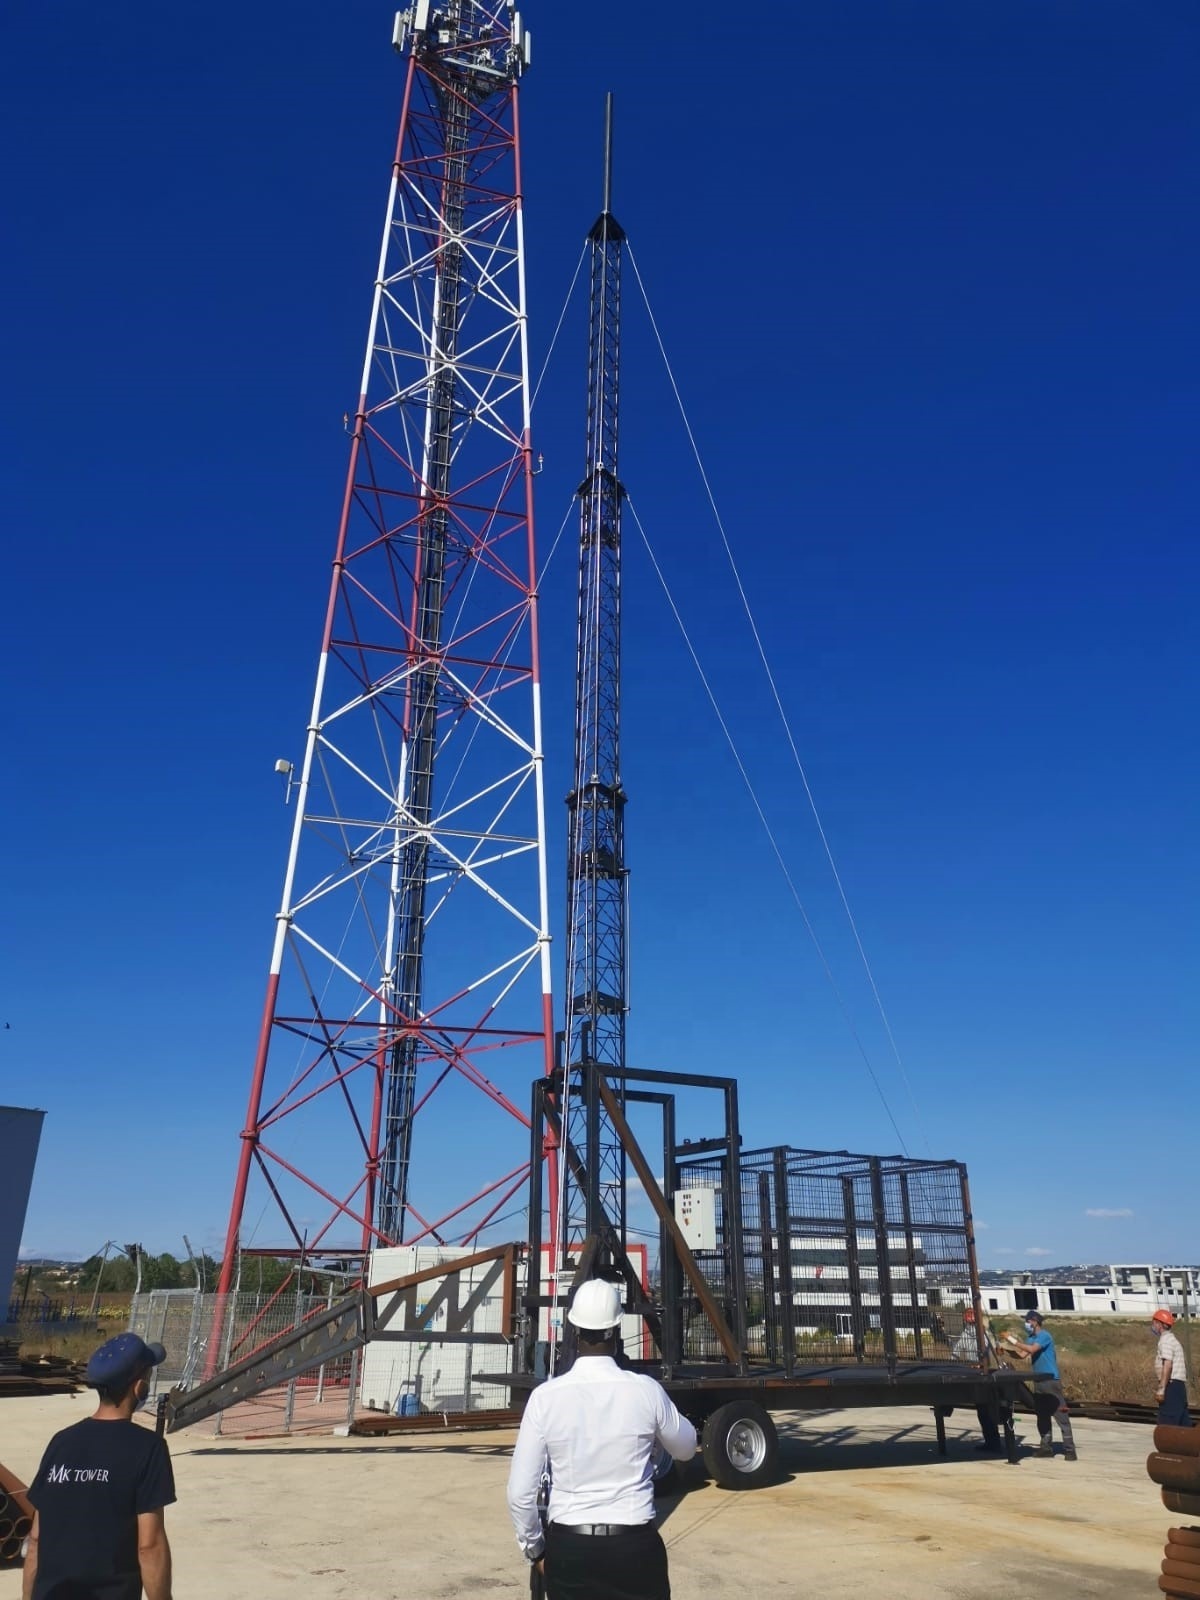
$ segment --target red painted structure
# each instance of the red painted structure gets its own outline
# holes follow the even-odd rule
[[[528,1081],[553,1065],[534,530],[517,91],[529,51],[517,15],[495,0],[456,0],[436,11],[419,3],[396,28],[406,68],[399,133],[356,412],[309,728],[299,771],[281,763],[296,813],[237,1168],[219,1289],[230,1289],[240,1246],[317,1261],[356,1256],[381,1243],[476,1240],[526,1183],[529,1156]]]

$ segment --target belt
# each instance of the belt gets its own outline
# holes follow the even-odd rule
[[[569,1535],[594,1536],[613,1536],[632,1533],[654,1525],[650,1522],[639,1524],[585,1524],[575,1525],[553,1522],[549,1526]]]

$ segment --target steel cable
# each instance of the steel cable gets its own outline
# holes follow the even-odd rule
[[[646,289],[630,244],[629,255],[659,352],[665,367],[702,482],[773,699],[816,826],[818,834],[914,1116],[927,1150],[929,1143],[906,1069],[832,851],[760,633],[743,582],[682,398]]]
[[[803,903],[784,856],[683,619],[633,502],[627,495],[626,503],[692,660],[775,857],[821,963],[844,1019],[858,1048],[870,1077],[904,1154],[909,1152],[889,1103]]]

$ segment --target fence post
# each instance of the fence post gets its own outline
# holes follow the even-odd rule
[[[187,1339],[187,1355],[182,1380],[190,1384],[194,1377],[199,1351],[199,1333],[201,1318],[203,1295],[198,1287],[193,1291],[192,1310]]]
[[[288,1383],[287,1387],[283,1430],[285,1435],[290,1434],[294,1414],[296,1387],[296,1380],[293,1376]],[[298,1328],[302,1320],[303,1260],[297,1271],[294,1318],[293,1326]]]
[[[351,1354],[350,1361],[346,1422],[348,1428],[352,1425],[356,1407],[356,1395],[358,1383],[360,1356],[360,1349],[356,1348]]]
[[[1185,1268],[1183,1275],[1183,1300],[1184,1344],[1189,1384],[1194,1388],[1196,1383],[1192,1352],[1190,1302],[1189,1298],[1190,1268]],[[1185,1401],[1187,1397],[1185,1384]]]
[[[316,1403],[319,1407],[323,1402],[326,1366],[323,1362],[319,1368],[316,1392]],[[327,1310],[331,1308],[333,1303],[333,1286],[331,1278],[327,1293],[326,1306]]]

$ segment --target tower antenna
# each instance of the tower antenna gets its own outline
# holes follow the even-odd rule
[[[611,207],[612,158],[613,148],[613,96],[611,90],[606,96],[603,212],[605,216],[611,213]]]
[[[620,737],[621,639],[621,520],[624,491],[618,475],[621,265],[624,231],[612,213],[613,96],[605,103],[604,208],[590,231],[590,283],[585,471],[580,487],[580,546],[573,781],[569,801],[564,1118],[569,1144],[581,1160],[563,1163],[562,1236],[568,1248],[610,1225],[624,1242],[626,1219],[625,1155],[600,1099],[594,1068],[615,1074],[615,1092],[622,1098],[628,1000],[627,884]]]
[[[219,1289],[229,1291],[240,1245],[306,1261],[363,1256],[379,1244],[473,1242],[525,1182],[530,1154],[524,1098],[530,1078],[553,1067],[547,886],[518,86],[529,59],[529,36],[507,0],[420,0],[397,18],[393,42],[405,61],[402,108],[334,553],[333,567],[262,1017],[239,1153]],[[243,1239],[243,1218],[263,1216],[262,1237]]]

